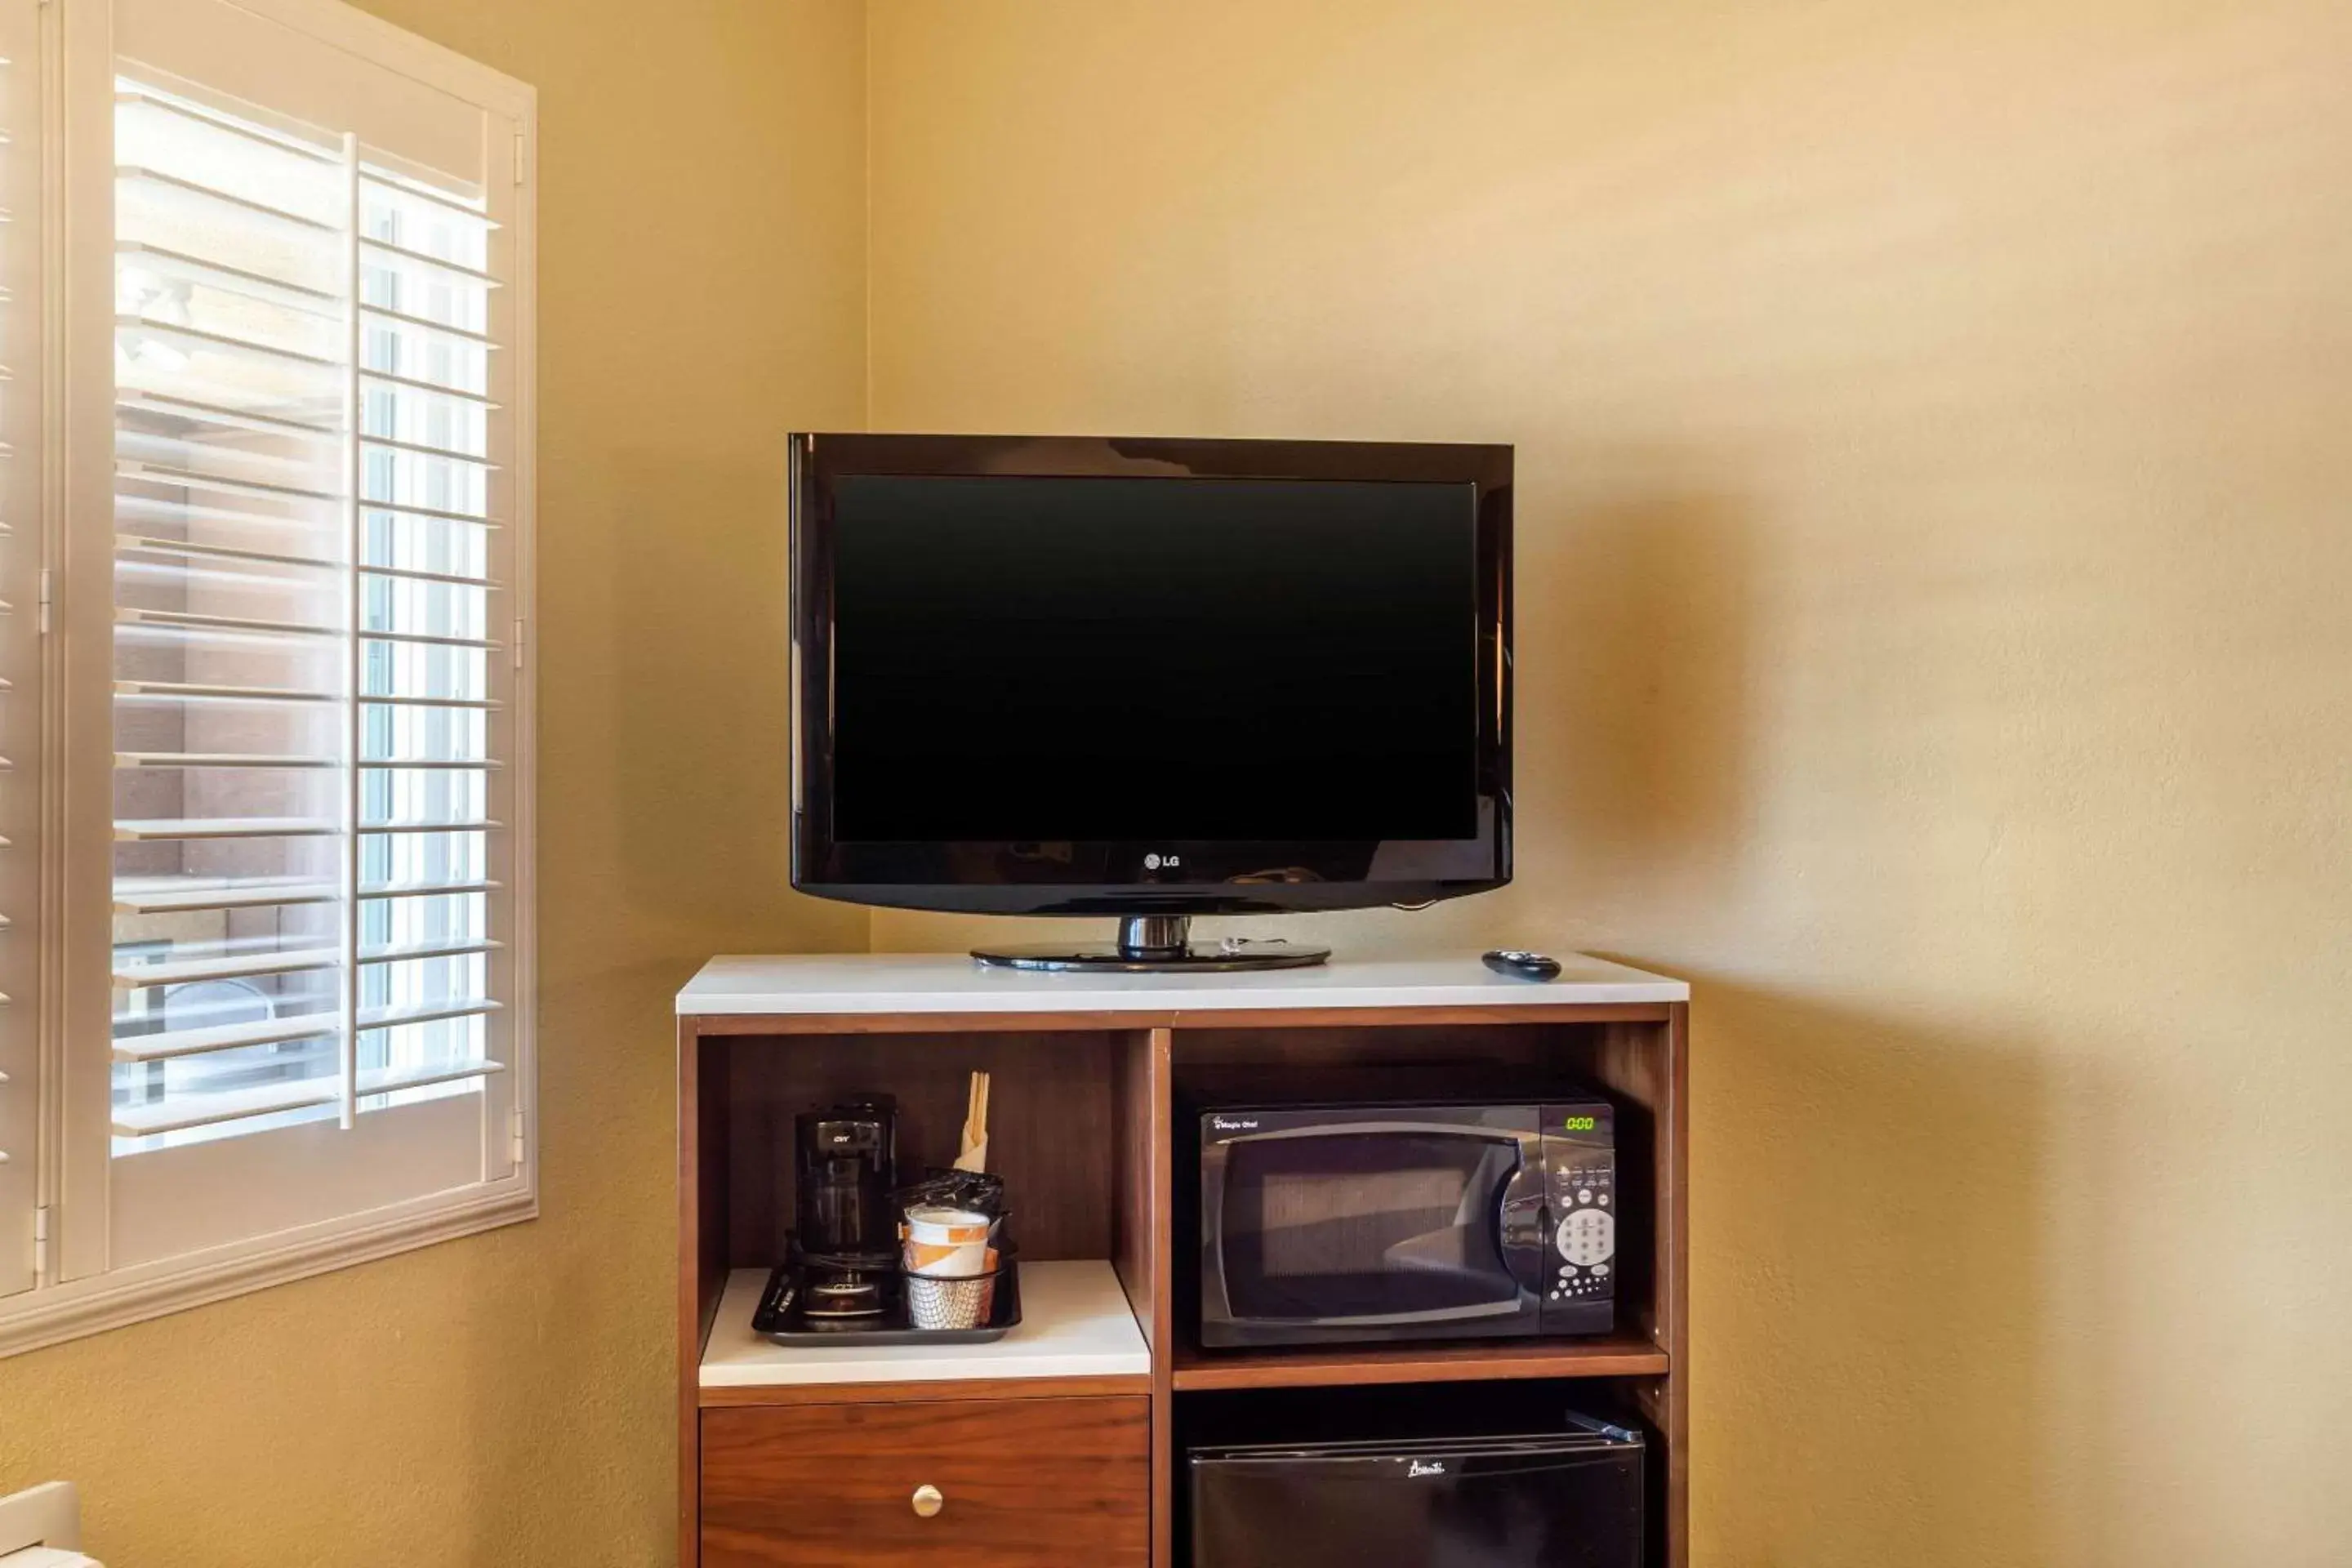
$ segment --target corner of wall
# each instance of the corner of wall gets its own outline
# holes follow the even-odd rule
[[[860,368],[861,427],[871,430],[874,406],[873,290],[874,260],[873,252],[873,53],[874,0],[856,0],[860,13],[860,145],[862,195],[861,274],[862,354]],[[868,908],[865,912],[865,952],[877,952],[878,910]]]
[[[866,430],[872,427],[874,400],[873,295],[874,259],[873,255],[873,46],[874,0],[857,0],[860,12],[860,86],[862,214],[861,265],[862,362],[860,369],[861,424]]]

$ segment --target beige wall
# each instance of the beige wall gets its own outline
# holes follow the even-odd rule
[[[796,900],[784,889],[782,436],[793,426],[857,425],[863,410],[863,11],[845,0],[370,0],[383,16],[536,84],[541,93],[541,866],[543,1217],[536,1222],[0,1363],[0,1489],[61,1474],[85,1485],[92,1545],[117,1568],[492,1568],[666,1563],[674,1542],[672,991],[712,951],[862,947],[862,913]]]
[[[1509,891],[1433,911],[1323,921],[1350,952],[1501,941],[1607,950],[1696,978],[1696,1544],[1705,1568],[1940,1568],[1941,1564],[2342,1565],[2352,1552],[2352,11],[2334,3],[1733,4],[1429,0],[876,0],[871,35],[873,427],[1502,439],[1519,446],[1520,879]],[[882,915],[882,946],[961,943],[969,926]]]
[[[1698,1562],[1708,1567],[2339,1564],[2352,1547],[2352,447],[2341,429],[2352,382],[2352,15],[2312,4],[1406,4],[1400,0],[877,0],[869,35],[850,0],[369,0],[382,15],[539,84],[542,109],[543,1220],[0,1364],[0,1488],[60,1472],[89,1485],[96,1544],[118,1565],[660,1563],[669,1555],[670,989],[709,951],[863,946],[868,920],[781,891],[781,432],[861,423],[901,426],[1507,439],[1520,447],[1521,881],[1439,911],[1310,921],[1354,952],[1513,941],[1616,952],[1697,979]],[[958,922],[879,915],[877,946],[961,943]],[[871,63],[872,269],[860,183]]]

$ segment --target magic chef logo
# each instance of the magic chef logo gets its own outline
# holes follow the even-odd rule
[[[1415,1459],[1409,1462],[1408,1478],[1433,1477],[1441,1477],[1446,1474],[1444,1461],[1423,1461]]]
[[[1213,1130],[1222,1131],[1256,1131],[1260,1123],[1255,1119],[1241,1119],[1213,1116],[1211,1123]]]

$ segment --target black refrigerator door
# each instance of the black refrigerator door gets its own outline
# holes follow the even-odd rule
[[[1192,1568],[1642,1568],[1642,1451],[1636,1444],[1608,1444],[1554,1451],[1480,1452],[1449,1445],[1371,1455],[1224,1458],[1196,1455],[1192,1461]]]

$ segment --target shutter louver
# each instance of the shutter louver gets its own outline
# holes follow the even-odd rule
[[[119,1155],[338,1117],[476,1088],[500,1067],[491,1049],[501,885],[492,877],[499,592],[493,571],[491,221],[465,189],[342,136],[202,99],[178,79],[146,80],[126,64],[116,97],[114,1129]]]
[[[36,1285],[39,1120],[37,1008],[40,927],[38,836],[40,805],[42,526],[39,268],[42,173],[37,10],[32,5],[8,0],[0,6],[0,1297]]]

